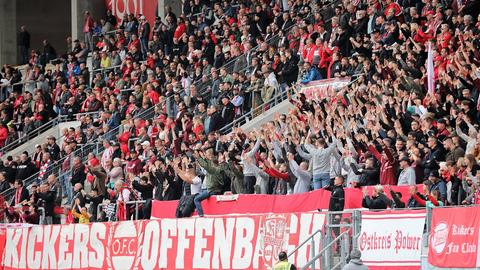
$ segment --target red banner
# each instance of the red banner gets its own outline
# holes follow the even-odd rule
[[[141,14],[145,16],[149,22],[152,28],[154,24],[156,15],[157,13],[157,9],[158,1],[148,0],[105,0],[105,4],[107,9],[111,10],[113,15],[117,17],[117,23],[121,23],[125,14],[132,14],[137,15]]]
[[[311,82],[306,85],[302,87],[301,92],[304,93],[307,99],[311,99],[318,100],[326,98],[337,92],[341,88],[348,85],[351,79],[349,76],[344,78],[336,78],[320,80]]]
[[[288,213],[316,211],[318,209],[328,209],[330,197],[330,192],[326,190],[321,189],[301,194],[283,195],[270,195],[244,194],[238,195],[238,199],[231,201],[218,201],[215,195],[209,199],[202,202],[202,206],[206,215],[221,215],[251,213]],[[152,218],[171,218],[175,217],[175,211],[179,201],[154,201],[152,207]],[[361,208],[363,195],[361,189],[357,188],[345,188],[345,209],[352,209]],[[391,186],[392,190],[402,193],[402,197],[405,202],[410,198],[408,186]],[[367,187],[371,195],[373,187]],[[386,192],[386,196],[390,197],[390,193]]]
[[[3,269],[270,269],[277,260],[277,256],[280,251],[291,251],[317,230],[323,227],[325,220],[324,213],[311,213],[248,215],[176,219],[167,219],[105,223],[36,226],[28,228],[5,228],[5,247],[1,255]],[[297,265],[304,265],[310,258],[310,240],[288,260]],[[320,250],[320,233],[315,241],[316,255]]]
[[[467,208],[437,208],[433,209],[430,235],[429,254],[428,259],[430,264],[437,267],[470,268],[480,267],[478,260],[478,247],[479,237],[480,211],[480,207],[469,207]]]

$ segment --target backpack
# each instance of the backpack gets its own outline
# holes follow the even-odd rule
[[[195,209],[194,200],[195,195],[183,195],[180,199],[178,203],[178,205],[176,209],[176,217],[179,218],[186,217],[190,217],[193,213]]]

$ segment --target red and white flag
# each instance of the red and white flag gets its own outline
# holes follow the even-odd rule
[[[433,52],[431,44],[431,42],[429,42],[428,46],[428,50],[427,69],[427,79],[428,89],[428,93],[433,94],[435,93],[435,80],[433,58]]]

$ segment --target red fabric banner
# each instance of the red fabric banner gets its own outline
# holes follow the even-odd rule
[[[158,1],[146,0],[105,0],[105,4],[107,9],[111,10],[113,15],[117,17],[117,22],[119,25],[122,21],[125,14],[132,14],[136,15],[143,14],[149,22],[152,29],[154,24],[157,10]]]
[[[28,228],[12,228],[0,229],[5,231],[5,244],[0,255],[2,269],[175,269],[270,269],[278,260],[277,256],[280,251],[292,251],[313,233],[324,225],[325,215],[321,213],[294,213],[283,214],[244,215],[216,217],[173,219],[166,219],[104,223],[36,226]],[[315,248],[317,255],[321,248],[320,234],[316,235],[314,247],[309,241],[288,260],[297,265],[303,265],[311,259],[311,248]]]
[[[328,209],[330,197],[330,192],[322,189],[301,194],[283,195],[268,195],[246,194],[240,194],[236,200],[230,201],[217,201],[216,195],[202,202],[202,206],[205,214],[210,215],[245,214],[246,213],[287,213],[315,211],[318,209]],[[154,201],[152,205],[152,218],[170,218],[175,217],[175,211],[179,201]],[[361,189],[357,188],[345,188],[345,209],[350,209],[361,208],[363,195]],[[401,192],[405,202],[410,198],[408,186],[392,186],[392,191]],[[367,187],[371,195],[373,187]],[[386,196],[390,197],[390,193],[386,192]]]
[[[468,207],[463,208],[433,208],[430,237],[429,252],[428,259],[430,264],[434,266],[448,268],[446,267],[457,268],[471,268],[480,267],[478,260],[479,224],[480,224],[480,207]]]
[[[344,77],[346,78],[341,78],[325,79],[311,82],[302,87],[301,93],[305,94],[306,98],[309,99],[320,100],[328,97],[335,93],[344,86],[348,85],[351,79],[350,77]]]

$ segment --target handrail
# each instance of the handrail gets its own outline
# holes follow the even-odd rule
[[[241,116],[235,119],[230,123],[226,125],[222,128],[220,129],[220,133],[225,134],[232,130],[233,127],[240,123],[246,123],[246,121],[247,117],[254,116],[252,115],[260,114],[266,111],[267,110],[263,111],[267,105],[273,105],[271,104],[277,105],[289,98],[285,94],[291,89],[286,89],[279,94],[274,94],[271,99],[270,99],[266,102],[261,104],[255,108],[252,108],[249,112],[245,113]],[[250,121],[254,118],[256,117],[251,117]]]
[[[120,68],[123,65],[121,64],[119,65],[109,67],[101,68],[93,70],[90,72],[91,74],[96,73],[104,73],[112,69]]]
[[[22,144],[26,142],[33,137],[39,136],[42,133],[47,129],[51,128],[52,127],[56,124],[63,122],[61,121],[68,118],[67,115],[58,115],[58,116],[50,120],[46,123],[38,127],[26,134],[25,134],[7,145],[0,148],[0,153],[5,153]]]
[[[85,144],[81,147],[77,149],[69,155],[82,157],[82,161],[86,160],[87,154],[93,150],[91,148],[94,144],[98,152],[95,154],[99,154],[100,150],[104,146],[97,146],[97,144],[101,142],[104,138],[112,138],[119,134],[120,129],[122,126],[120,125],[104,134],[103,136],[98,138],[91,142]],[[61,166],[63,162],[67,157],[66,156],[56,161],[48,168],[53,174],[57,174],[61,170]],[[135,117],[143,118],[147,116],[152,113],[155,113],[155,109],[160,103],[149,108],[141,113]],[[29,185],[37,180],[39,175],[39,171],[23,181],[25,186]],[[1,194],[5,197],[11,195],[7,192],[14,190],[10,189],[5,191]],[[164,100],[167,101],[168,99]]]
[[[291,256],[296,252],[308,242],[315,236],[323,231],[322,229],[319,229],[316,231],[307,238],[298,246],[292,251],[287,255],[287,258]],[[312,249],[314,248],[312,247],[311,247]]]
[[[349,228],[343,232],[332,241],[324,247],[323,247],[321,251],[305,265],[300,269],[304,270],[307,269],[307,268],[315,263],[323,254],[324,253],[336,242],[342,238],[345,235],[349,233],[351,229]]]

